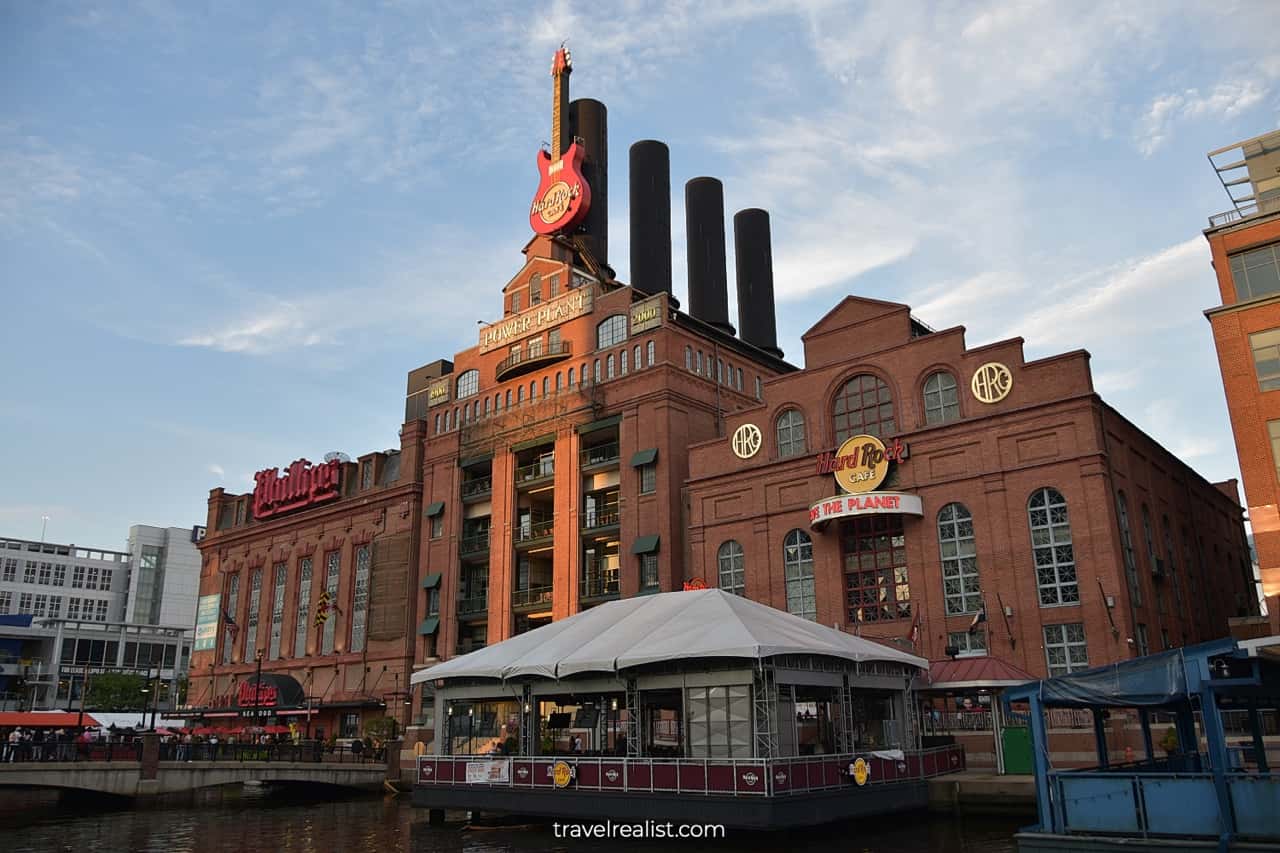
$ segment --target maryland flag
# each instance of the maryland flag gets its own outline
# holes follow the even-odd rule
[[[315,626],[322,627],[329,617],[331,608],[330,601],[330,595],[327,589],[322,591],[316,605],[316,612],[314,622]]]

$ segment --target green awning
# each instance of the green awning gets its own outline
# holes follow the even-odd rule
[[[632,553],[637,555],[655,553],[659,550],[659,535],[640,536],[636,539],[632,549]]]
[[[419,625],[417,633],[422,636],[434,634],[437,631],[440,621],[438,617],[431,617],[426,619]]]
[[[655,447],[650,449],[642,450],[635,453],[632,457],[630,463],[631,467],[637,467],[652,464],[656,461],[658,451]]]
[[[434,517],[442,514],[445,505],[443,501],[437,501],[428,505],[424,513],[424,517]]]
[[[616,426],[620,423],[622,419],[620,414],[578,426],[576,429],[579,434],[584,434]]]
[[[442,577],[442,573],[431,573],[425,577],[422,583],[422,589],[432,589],[439,585]]]

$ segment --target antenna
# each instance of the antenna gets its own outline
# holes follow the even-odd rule
[[[326,463],[334,461],[338,461],[342,463],[346,463],[351,461],[349,455],[343,452],[337,451],[330,451],[324,455],[323,460]]]

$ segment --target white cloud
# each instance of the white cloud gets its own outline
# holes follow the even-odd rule
[[[207,467],[208,472],[218,477],[225,477],[225,470],[219,465],[210,463]]]
[[[1153,98],[1138,124],[1135,142],[1142,156],[1149,156],[1165,144],[1178,124],[1205,119],[1224,121],[1232,119],[1263,102],[1270,92],[1269,82],[1257,77],[1222,81],[1206,94],[1195,88],[1179,92],[1164,93]]]

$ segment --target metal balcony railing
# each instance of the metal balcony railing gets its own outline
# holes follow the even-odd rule
[[[592,598],[608,596],[616,596],[619,592],[619,582],[618,567],[599,564],[588,564],[581,579],[580,598]]]
[[[500,381],[523,373],[570,356],[572,351],[569,341],[562,341],[532,350],[521,350],[513,353],[499,363],[495,372],[496,379]]]
[[[618,462],[620,458],[620,448],[617,442],[609,443],[585,448],[580,451],[580,464],[583,468]]]
[[[582,529],[589,530],[619,525],[619,507],[617,503],[603,505],[598,508],[584,512],[582,519]]]
[[[477,532],[473,532],[466,535],[460,540],[459,547],[459,553],[464,556],[488,551],[490,540],[490,530],[484,530]]]
[[[516,469],[516,484],[523,484],[533,481],[545,479],[554,476],[554,459],[548,458],[536,462],[530,465],[521,466]]]
[[[492,477],[482,477],[463,481],[461,488],[461,495],[463,499],[473,498],[489,494],[492,490]]]
[[[554,517],[542,519],[537,518],[522,520],[516,531],[516,542],[525,542],[551,536],[554,529]]]
[[[513,590],[512,597],[512,607],[525,607],[551,604],[553,589],[553,585],[546,585]]]
[[[459,616],[463,616],[487,612],[488,606],[487,593],[483,595],[465,598],[459,598],[457,606],[457,612]]]

